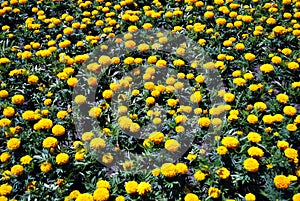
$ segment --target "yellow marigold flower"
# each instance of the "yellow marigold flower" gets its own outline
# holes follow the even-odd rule
[[[239,142],[238,139],[234,138],[236,137],[229,136],[227,136],[223,138],[221,142],[223,146],[227,147],[225,148],[229,148],[233,149],[238,147],[239,146]],[[219,150],[221,153],[227,152],[223,147],[219,148],[218,147],[217,152],[218,152],[218,148]],[[222,153],[221,155],[223,155]]]
[[[129,170],[132,169],[133,163],[132,161],[125,161],[122,166],[123,166],[124,171],[125,170]]]
[[[277,177],[276,175],[274,179],[274,183],[276,187],[276,188],[283,189],[287,189],[289,186],[291,182],[289,178],[284,175],[277,175]]]
[[[85,155],[83,151],[78,151],[80,152],[76,152],[75,155],[75,160],[79,161],[83,161],[85,157]]]
[[[6,118],[2,118],[4,119],[0,119],[0,128],[8,126],[11,124],[11,120],[10,120]]]
[[[259,143],[261,140],[261,135],[255,132],[249,132],[249,135],[248,133],[247,137],[250,142]]]
[[[284,50],[283,48],[281,52],[286,56],[288,56],[292,54],[292,50],[288,48],[284,48]]]
[[[4,171],[3,171],[2,175],[2,179],[6,180],[10,180],[11,176],[11,174],[10,170],[6,170]]]
[[[208,195],[213,198],[219,198],[221,194],[221,192],[218,188],[212,187],[210,187],[208,191]]]
[[[82,104],[86,102],[86,97],[82,95],[77,95],[74,100],[76,102],[74,103],[81,104]]]
[[[16,94],[18,95],[14,95],[11,99],[13,104],[23,104],[25,99],[24,100],[24,96],[22,95]]]
[[[94,200],[93,196],[87,193],[83,193],[85,194],[80,194],[76,199],[75,201],[94,201]]]
[[[281,26],[277,26],[273,28],[273,32],[277,35],[281,35],[286,33],[287,31],[285,27]]]
[[[156,177],[160,175],[161,171],[160,168],[156,168],[151,171],[152,175]]]
[[[71,77],[73,78],[69,78],[67,81],[67,84],[72,87],[77,86],[78,82],[77,78]]]
[[[264,73],[269,73],[273,71],[274,71],[274,67],[270,64],[262,64],[264,65],[260,66],[260,70]]]
[[[193,93],[190,97],[190,101],[196,103],[198,103],[202,101],[202,96],[200,91],[197,91]]]
[[[227,24],[226,23],[226,19],[224,18],[217,18],[216,20],[216,24],[221,25]]]
[[[59,165],[63,165],[69,162],[69,155],[65,153],[61,153],[57,155],[56,158],[56,163]]]
[[[199,83],[204,83],[205,77],[201,75],[198,75],[195,79],[196,82]]]
[[[11,117],[15,115],[15,109],[13,107],[7,106],[9,107],[4,108],[3,113],[3,115],[7,117]]]
[[[106,145],[105,139],[104,141],[102,138],[95,138],[91,140],[90,143],[90,147],[94,149],[101,149],[105,147]]]
[[[277,64],[277,65],[281,63],[282,62],[282,58],[278,56],[273,56],[275,57],[272,57],[271,61],[273,62],[271,63]]]
[[[157,57],[155,56],[149,56],[147,60],[149,62],[147,63],[153,64],[157,62]]]
[[[189,153],[187,157],[188,160],[191,161],[195,160],[197,157],[197,155]]]
[[[288,102],[289,98],[289,96],[285,94],[279,94],[276,96],[276,100],[280,103],[282,103],[286,104]]]
[[[198,119],[198,122],[199,126],[204,127],[209,127],[210,126],[210,122],[211,122],[209,118],[206,117],[202,117]]]
[[[225,155],[228,151],[228,149],[224,146],[219,146],[216,150],[219,155]]]
[[[299,68],[299,64],[296,62],[289,62],[287,66],[288,66],[289,69],[293,70],[297,70]]]
[[[231,93],[225,93],[224,96],[224,101],[227,102],[233,102],[235,98],[235,95]]]
[[[295,89],[295,88],[299,88],[300,87],[300,82],[294,82],[292,83],[292,87]],[[1,93],[0,93],[0,97],[1,97]],[[0,91],[0,92],[2,92]]]
[[[135,47],[136,43],[132,40],[127,41],[125,43],[125,47],[127,48],[131,48],[131,49]]]
[[[6,196],[10,194],[11,194],[12,190],[13,189],[11,185],[7,184],[2,184],[0,187],[0,195],[2,196]]]
[[[130,181],[125,184],[125,189],[128,194],[133,194],[137,192],[138,188],[138,183],[135,181]]]
[[[186,174],[188,172],[188,168],[186,164],[182,163],[177,163],[176,166],[176,172],[179,174]]]
[[[226,40],[223,42],[223,46],[228,47],[232,46],[232,41],[230,40]]]
[[[209,19],[214,17],[214,13],[211,11],[207,11],[204,13],[204,17]]]
[[[65,129],[62,125],[58,125],[58,124],[54,126],[53,125],[52,132],[55,136],[63,136],[61,135],[65,134]]]
[[[102,111],[99,107],[94,107],[90,109],[89,112],[89,116],[93,118],[95,118],[99,117]]]
[[[267,19],[266,22],[267,24],[272,25],[276,24],[276,19],[275,19],[271,17]],[[282,34],[284,30],[281,26],[279,26],[275,29],[272,30],[277,34]]]
[[[175,152],[178,151],[179,147],[180,149],[180,145],[178,141],[174,139],[168,139],[167,141],[166,139],[165,146],[164,145],[165,149],[171,152]]]
[[[49,110],[42,110],[41,113],[43,116],[48,116],[49,114]],[[40,117],[40,115],[38,114],[34,114],[36,115],[36,119],[39,119]]]
[[[292,1],[290,0],[282,0],[282,3],[285,5],[290,5]]]
[[[294,123],[297,124],[299,124],[300,122],[300,115],[297,115],[295,119],[294,118]]]
[[[20,159],[20,161],[22,165],[26,165],[30,163],[32,161],[32,157],[28,155],[24,156]]]
[[[290,131],[296,131],[297,130],[297,126],[293,124],[288,124],[286,127],[287,130]]]
[[[244,163],[244,167],[247,171],[252,172],[257,172],[259,168],[259,164],[257,160],[252,158],[249,158],[245,160]]]
[[[220,6],[224,4],[225,3],[224,0],[214,0],[214,3]]]
[[[246,84],[246,80],[242,78],[234,78],[233,81],[234,84],[238,86],[244,86]]]
[[[241,70],[235,70],[232,74],[232,76],[236,78],[237,77],[241,76],[242,72]]]
[[[138,31],[138,27],[133,25],[132,25],[128,27],[128,32],[132,32],[131,33]]]
[[[125,201],[125,197],[123,196],[120,196],[116,197],[115,201]]]
[[[176,170],[176,166],[174,164],[170,163],[164,163],[161,167],[161,173],[166,177],[173,177],[177,174]]]
[[[298,158],[298,151],[292,148],[286,148],[284,151],[285,156],[290,159],[294,159]]]
[[[155,103],[155,99],[152,97],[147,97],[146,100],[146,105],[149,106]]]
[[[98,59],[98,63],[102,66],[107,66],[111,64],[111,62],[112,62],[110,57],[105,55],[104,55],[100,56],[100,58]]]
[[[296,193],[298,194],[293,195],[292,200],[295,201],[299,201],[300,199],[300,193]]]
[[[24,170],[24,167],[21,165],[15,165],[11,167],[11,171],[10,169],[12,175],[18,175],[16,176],[23,174]]]
[[[108,200],[110,196],[109,191],[105,188],[100,188],[96,189],[93,193],[93,197],[94,201],[104,201]]]
[[[69,35],[73,33],[73,29],[70,27],[66,27],[63,31],[64,34]]]
[[[152,29],[152,27],[153,27],[151,23],[145,23],[145,25],[144,23],[142,27],[146,30]]]
[[[0,58],[0,64],[5,64],[10,63],[10,60],[7,58]]]
[[[140,182],[142,183],[138,184],[137,189],[138,194],[140,195],[144,195],[152,190],[152,189],[151,185],[147,182]]]
[[[47,149],[54,148],[58,145],[58,140],[56,138],[52,137],[46,137],[48,138],[44,139],[42,145],[43,143],[43,147]]]
[[[265,103],[261,102],[257,102],[254,104],[254,108],[262,112],[266,110],[267,109],[267,105]]]
[[[291,106],[285,106],[283,110],[284,114],[286,114],[288,116],[294,116],[295,115],[297,111],[295,107]]]
[[[284,150],[289,147],[289,143],[288,142],[279,140],[277,143],[277,147],[283,150]]]
[[[164,137],[165,137],[163,133],[159,132],[154,132],[152,133],[151,133],[148,139],[155,144],[157,144],[161,143],[164,139]]]
[[[245,196],[245,200],[248,201],[256,201],[256,196],[255,195],[251,193],[247,193]]]
[[[132,57],[128,57],[124,59],[124,63],[128,65],[134,64],[134,60],[136,60]]]
[[[8,93],[6,90],[0,90],[0,98],[7,98],[9,94]]]
[[[200,201],[200,200],[196,194],[190,193],[186,193],[188,194],[184,197],[184,201]]]
[[[44,105],[48,106],[52,104],[52,100],[50,99],[45,99],[44,101]]]
[[[126,116],[121,116],[118,120],[119,126],[123,129],[130,129],[131,123],[132,125],[132,120]]]
[[[162,68],[166,67],[167,63],[165,60],[159,60],[156,62],[156,65],[158,68]],[[148,59],[149,61],[149,58]]]
[[[230,172],[227,168],[223,167],[219,169],[215,172],[219,175],[219,177],[222,179],[226,179],[230,176]]]
[[[244,44],[242,43],[238,43],[235,45],[235,49],[238,50],[244,50],[245,48]],[[246,54],[243,56],[247,59],[246,56]],[[249,53],[248,53],[247,54],[251,54]]]
[[[8,139],[7,146],[8,149],[13,151],[19,148],[21,144],[21,141],[17,138],[11,138],[9,141]]]
[[[291,182],[294,182],[298,180],[297,176],[293,175],[288,175],[288,179],[289,178]]]
[[[169,99],[168,98],[167,103],[170,107],[173,107],[177,105],[179,101],[177,100],[179,99]]]
[[[272,124],[274,121],[274,117],[271,115],[264,115],[262,119],[265,124]]]
[[[244,53],[244,58],[248,61],[254,61],[256,57],[254,54],[250,53],[246,53],[245,55]]]
[[[48,129],[52,128],[53,124],[52,120],[44,118],[40,120],[35,124],[34,123],[34,128],[35,130]]]
[[[0,161],[4,163],[8,162],[11,157],[11,156],[12,155],[7,152],[3,152],[0,156]]]
[[[21,58],[24,59],[28,59],[32,58],[32,53],[28,51],[25,51],[21,53]]]
[[[67,111],[59,111],[56,116],[58,117],[56,118],[62,119],[67,118],[65,117],[69,114],[68,113]]]
[[[34,75],[30,75],[28,78],[28,83],[31,84],[37,84],[39,80],[39,78],[38,77]]]
[[[96,86],[97,84],[97,79],[94,77],[90,77],[88,80],[88,85],[91,86]]]
[[[75,199],[81,194],[78,190],[73,190],[69,195],[70,198]]]
[[[68,74],[64,72],[61,72],[57,74],[57,77],[61,80],[66,80],[68,78]]]
[[[132,123],[130,126],[129,130],[131,130],[129,131],[134,133],[140,131],[140,125],[137,123]]]
[[[246,15],[244,16],[242,16],[242,21],[244,22],[248,22],[248,23],[252,21],[253,20],[252,16]]]
[[[264,151],[261,149],[257,147],[252,147],[247,150],[249,151],[247,151],[250,156],[254,158],[260,158],[264,156]]]
[[[258,117],[252,114],[250,114],[249,116],[248,114],[247,121],[251,124],[256,124],[258,121]]]
[[[48,173],[51,169],[52,168],[52,164],[48,162],[43,162],[40,167],[41,171],[45,173]]]
[[[176,126],[175,129],[176,133],[183,133],[185,130],[183,126]]]
[[[105,92],[104,90],[102,94],[103,98],[108,99],[112,98],[113,94],[114,94],[112,90],[105,90]]]

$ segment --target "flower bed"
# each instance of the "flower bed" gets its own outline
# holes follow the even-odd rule
[[[300,1],[295,0],[269,1],[262,0],[244,1],[225,0],[203,1],[192,0],[154,1],[131,0],[107,2],[103,1],[64,0],[54,1],[11,0],[1,2],[0,13],[0,94],[0,174],[0,200],[74,200],[78,201],[133,200],[193,200],[300,201],[299,182],[300,172],[298,151],[300,147],[299,132],[298,128],[300,123],[299,106],[300,84],[299,71]]]

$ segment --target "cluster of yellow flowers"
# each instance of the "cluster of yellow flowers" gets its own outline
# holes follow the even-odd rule
[[[0,172],[3,181],[0,186],[0,200],[39,200],[43,199],[75,201],[136,200],[164,200],[167,196],[171,200],[197,201],[202,200],[273,200],[277,199],[299,201],[300,195],[297,191],[300,185],[299,148],[299,92],[300,85],[299,74],[300,0],[285,0],[270,2],[256,0],[248,1],[220,0],[209,1],[193,0],[178,0],[166,2],[155,0],[148,2],[133,0],[106,1],[102,0],[53,1],[13,0],[3,0],[0,5],[1,49],[0,66]],[[117,171],[103,166],[119,162],[115,154],[124,152],[119,150],[153,156],[157,160],[182,154],[177,161],[163,161],[162,165],[144,174],[133,175],[129,170],[139,169],[139,164],[124,156],[125,162],[120,162],[123,168]],[[182,34],[195,41],[214,61],[201,61],[200,54],[190,59],[184,58],[196,50],[184,41],[169,48],[172,38]],[[209,83],[218,84],[207,72],[218,72],[224,85],[216,91],[209,92]],[[83,119],[93,121],[101,130],[92,128],[84,122],[75,122],[72,116],[80,119],[84,113]],[[161,31],[151,37],[148,31],[163,27],[169,30],[169,35]],[[92,102],[86,91],[96,91],[96,101]],[[188,145],[181,141],[182,137],[191,138],[195,139]],[[172,50],[172,54],[160,51],[164,46]],[[82,68],[87,75],[84,79],[78,75]],[[72,91],[77,89],[81,92],[72,99]],[[211,98],[219,100],[219,105],[212,104]],[[94,50],[103,54],[89,55]],[[162,148],[164,156],[156,155]],[[84,110],[82,114],[77,114],[76,109]],[[158,105],[162,106],[162,111],[155,110]],[[125,48],[124,55],[116,55]],[[142,132],[144,139],[136,138]],[[146,41],[138,41],[142,37],[147,37]],[[78,131],[86,126],[90,130]],[[198,187],[208,185],[207,189]],[[180,153],[187,146],[185,153]]]

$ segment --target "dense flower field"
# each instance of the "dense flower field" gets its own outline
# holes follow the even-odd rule
[[[187,0],[162,1],[126,0],[122,1],[46,0],[1,0],[0,14],[0,201],[31,200],[99,201],[112,200],[173,200],[196,201],[200,200],[255,201],[300,201],[300,171],[298,151],[300,147],[299,129],[300,123],[300,79],[299,74],[300,52],[299,46],[300,26],[300,0],[219,0],[209,1]],[[191,40],[183,41],[181,35]]]

